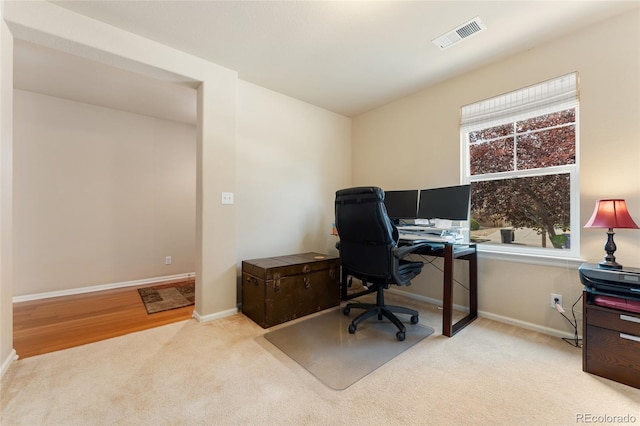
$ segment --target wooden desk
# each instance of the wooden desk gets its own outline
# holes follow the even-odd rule
[[[478,302],[477,259],[477,249],[476,244],[449,244],[435,243],[415,252],[417,254],[444,258],[443,289],[443,319],[442,334],[450,338],[477,318]],[[468,264],[469,284],[469,313],[463,318],[453,324],[453,306],[454,260],[457,259],[466,260]],[[349,273],[343,268],[341,274],[341,296],[342,300],[348,300],[372,292],[372,290],[368,291],[364,291],[349,295],[347,287]]]

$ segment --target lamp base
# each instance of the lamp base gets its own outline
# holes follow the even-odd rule
[[[622,269],[622,265],[616,262],[614,254],[617,248],[613,238],[614,234],[613,228],[609,228],[607,234],[607,241],[604,246],[604,249],[607,255],[605,257],[603,261],[598,264],[599,268],[610,269]]]

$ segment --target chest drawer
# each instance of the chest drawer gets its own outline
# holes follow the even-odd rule
[[[638,336],[640,337],[640,315],[633,313],[605,308],[593,305],[588,306],[587,321],[587,325],[592,325]]]
[[[625,333],[595,326],[587,325],[586,336],[588,343],[588,349],[585,353],[585,371],[640,389],[640,336]]]

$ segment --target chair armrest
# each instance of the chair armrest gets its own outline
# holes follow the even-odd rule
[[[401,259],[412,253],[417,250],[430,245],[429,243],[416,243],[411,245],[397,246],[392,249],[392,253],[396,258]]]

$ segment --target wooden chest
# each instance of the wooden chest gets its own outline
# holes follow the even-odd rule
[[[306,253],[242,261],[242,312],[265,329],[266,328],[335,306],[340,304],[340,263],[339,258],[311,252]]]

